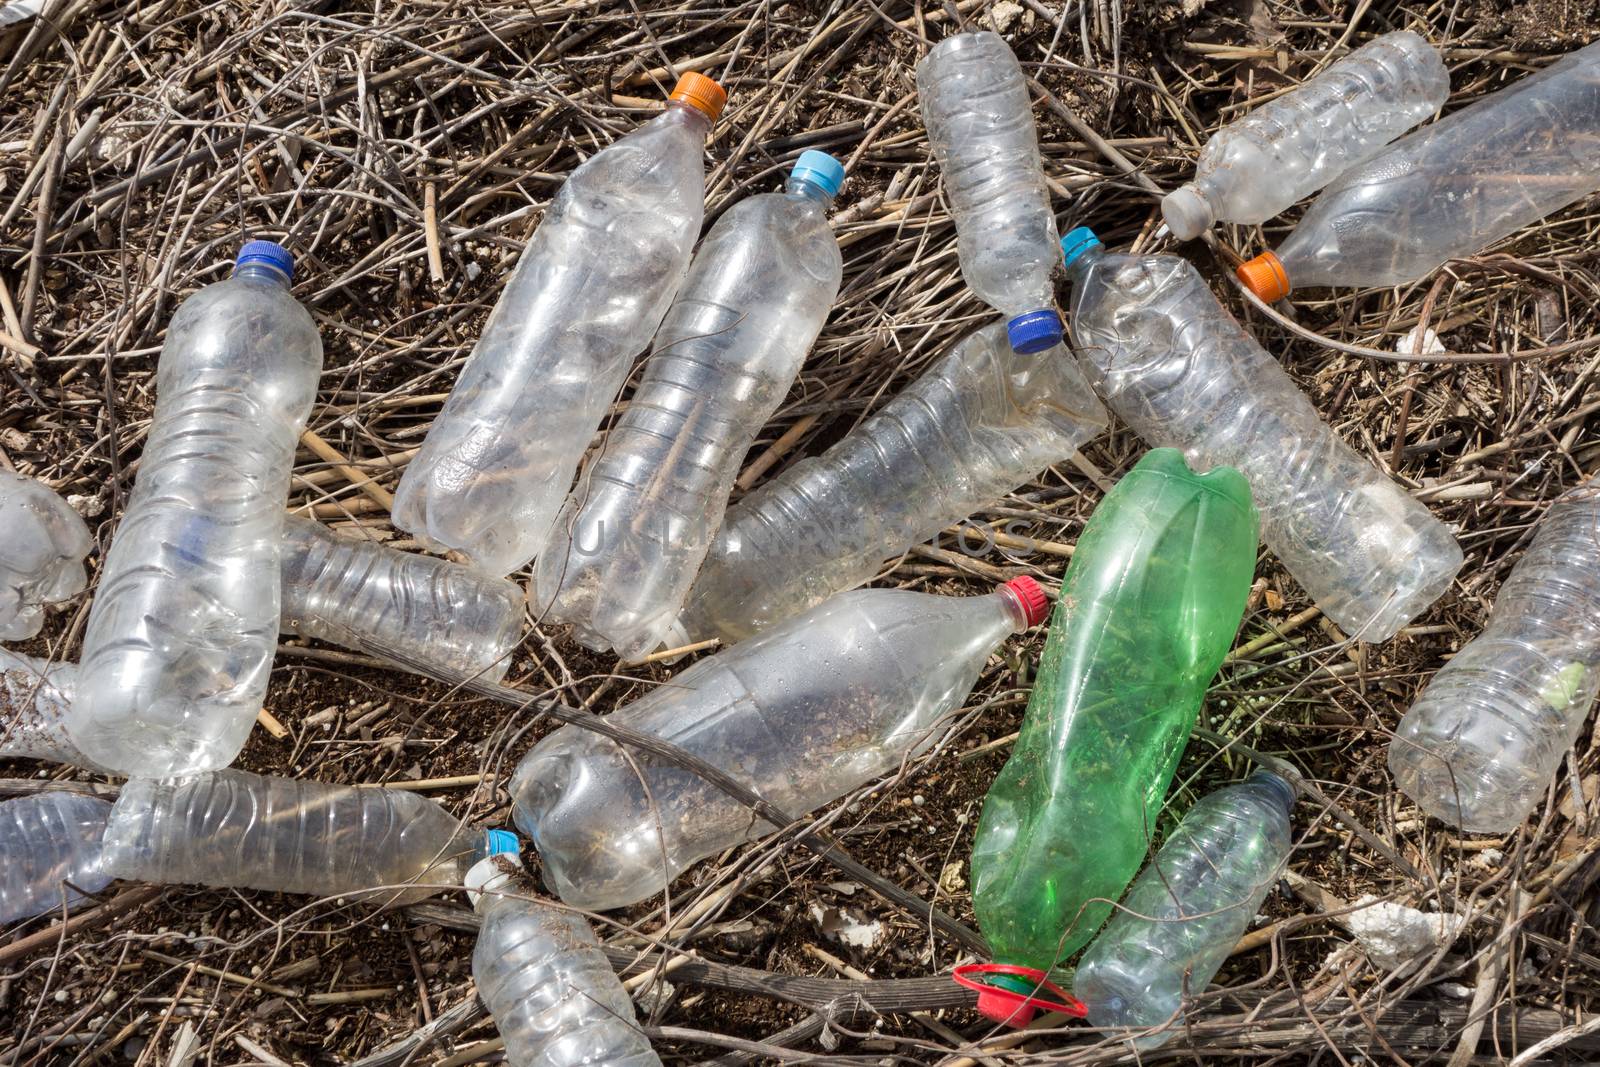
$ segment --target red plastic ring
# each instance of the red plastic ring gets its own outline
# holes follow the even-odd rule
[[[1050,980],[1044,971],[1026,966],[991,963],[975,963],[957,966],[951,976],[956,983],[979,992],[981,1001],[988,1001],[991,1006],[1004,1001],[1009,1009],[1000,1014],[987,1010],[984,1015],[1000,1022],[1010,1022],[1014,1025],[1025,1025],[1037,1010],[1057,1012],[1076,1018],[1087,1018],[1087,1006]],[[972,976],[997,974],[1022,977],[1035,984],[1036,988],[1060,999],[1051,1000],[1036,996],[1025,996],[1005,987],[992,984]]]

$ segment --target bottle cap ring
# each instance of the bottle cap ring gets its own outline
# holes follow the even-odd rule
[[[1023,966],[992,963],[958,965],[951,974],[957,984],[978,991],[977,1011],[992,1021],[1018,1028],[1026,1026],[1038,1011],[1059,1012],[1075,1018],[1087,1018],[1088,1007],[1047,978],[1045,971]],[[1054,1000],[1018,992],[1014,989],[984,981],[981,976],[989,975],[1021,979],[1037,993],[1042,992],[1058,998]]]

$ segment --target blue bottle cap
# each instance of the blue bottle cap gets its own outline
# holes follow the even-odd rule
[[[809,182],[824,190],[829,197],[836,196],[846,176],[842,164],[829,153],[817,150],[807,150],[801,154],[791,170],[790,178],[798,178]]]
[[[279,271],[292,280],[294,263],[292,254],[284,247],[274,242],[261,240],[253,240],[246,243],[237,254],[235,264],[236,268],[249,263],[263,263]]]
[[[491,856],[503,854],[516,854],[520,852],[520,845],[516,834],[510,831],[501,829],[490,829],[486,831],[484,852],[485,856]]]
[[[1008,338],[1014,351],[1023,354],[1032,354],[1045,351],[1060,343],[1064,332],[1064,326],[1058,313],[1053,309],[1044,308],[1028,312],[1006,322]]]
[[[1081,256],[1093,248],[1104,246],[1094,231],[1088,227],[1076,227],[1060,240],[1065,266],[1069,267]]]

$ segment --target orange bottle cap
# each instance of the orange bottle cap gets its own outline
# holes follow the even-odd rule
[[[695,72],[687,72],[682,75],[669,95],[670,99],[684,103],[702,112],[714,123],[720,115],[726,102],[726,93],[715,80]]]
[[[1282,263],[1275,253],[1269,251],[1241,264],[1236,271],[1237,276],[1252,293],[1265,302],[1271,304],[1285,298],[1291,290],[1290,280]]]

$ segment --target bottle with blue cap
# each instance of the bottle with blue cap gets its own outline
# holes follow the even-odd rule
[[[251,241],[241,249],[231,278],[205,287],[184,301],[172,318],[157,366],[155,411],[144,442],[136,481],[102,569],[86,630],[76,699],[67,720],[68,734],[91,760],[122,773],[155,776],[190,774],[226,766],[238,755],[262,705],[277,642],[280,610],[280,566],[287,495],[295,451],[315,398],[324,352],[312,318],[289,291],[294,263],[288,251],[269,241]]]
[[[1072,338],[1079,358],[1106,404],[1151,446],[1179,448],[1198,471],[1226,465],[1244,473],[1260,515],[1262,538],[1321,609],[1350,636],[1372,642],[1386,640],[1443,594],[1463,562],[1463,553],[1449,530],[1420,503],[1337,436],[1278,362],[1224,308],[1190,261],[1173,255],[1108,254],[1092,230],[1080,226],[1061,241],[1072,291]]]
[[[831,155],[814,149],[799,156],[783,191],[751,196],[727,210],[706,236],[656,338],[641,381],[626,410],[586,469],[535,569],[533,609],[546,620],[569,623],[582,644],[633,660],[667,641],[686,643],[671,630],[721,522],[741,461],[761,428],[786,396],[833,305],[842,278],[842,257],[826,213],[845,176],[842,166]]]
[[[500,829],[487,830],[479,861],[471,867],[463,881],[481,922],[471,962],[474,980],[504,1042],[506,1061],[514,1067],[586,1067],[600,1064],[619,1067],[659,1067],[660,1062],[638,1026],[631,999],[609,963],[590,924],[578,913],[534,899],[524,874],[516,835]]]

